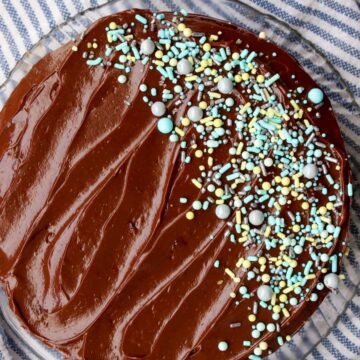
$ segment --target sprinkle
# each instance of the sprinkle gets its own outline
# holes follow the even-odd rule
[[[146,23],[147,25],[147,19],[139,14],[136,14],[135,17],[136,20],[145,25]]]
[[[202,188],[202,184],[197,180],[195,179],[193,179],[191,180],[194,185],[198,188],[201,189]]]
[[[103,60],[101,57],[97,57],[96,59],[91,59],[87,60],[87,65],[91,66],[95,66],[101,64]]]
[[[347,186],[347,192],[349,197],[352,197],[353,195],[353,187],[351,183],[350,182]]]
[[[265,86],[268,87],[270,86],[279,79],[280,79],[280,75],[278,74],[273,75],[269,80],[268,78],[265,82]]]
[[[219,351],[224,352],[228,350],[229,346],[227,342],[225,341],[221,341],[218,343],[218,347]]]

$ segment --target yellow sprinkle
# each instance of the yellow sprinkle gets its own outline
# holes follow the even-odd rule
[[[241,227],[243,230],[249,231],[250,229],[249,225],[247,224],[242,224]]]
[[[279,134],[279,135],[282,140],[286,140],[286,138],[282,131],[280,129]]]
[[[198,149],[200,150],[196,150],[195,155],[195,157],[200,158],[204,155],[203,154],[202,150]]]
[[[216,92],[208,92],[208,95],[212,98],[221,98],[221,94]]]
[[[295,101],[295,100],[292,99],[290,102],[293,107],[295,110],[299,110],[299,106],[298,105]]]
[[[331,219],[327,217],[321,216],[320,219],[324,222],[330,224],[331,223]]]
[[[263,256],[259,258],[258,261],[259,264],[262,265],[266,264],[266,258]]]
[[[185,134],[183,130],[177,127],[175,127],[175,131],[179,136],[183,137]]]
[[[271,231],[271,227],[269,226],[267,226],[264,233],[264,236],[267,237],[270,235]]]
[[[305,210],[309,209],[309,203],[305,202],[303,202],[301,206],[303,210]]]
[[[194,81],[199,77],[197,75],[193,75],[191,76],[185,77],[185,81],[191,82],[189,81]]]
[[[208,157],[208,166],[211,167],[213,166],[213,158],[212,157]]]
[[[112,43],[112,35],[109,33],[107,33],[107,41],[110,43]]]
[[[249,80],[250,76],[248,73],[243,73],[242,75],[242,79],[245,81]]]
[[[236,213],[236,223],[239,224],[241,223],[241,214],[239,210],[237,210]]]
[[[255,322],[256,320],[256,316],[254,314],[250,314],[248,317],[248,320],[251,322]]]
[[[163,52],[161,50],[157,50],[155,53],[155,57],[159,59],[163,57]]]
[[[204,67],[199,67],[195,69],[195,72],[198,73],[204,71]]]
[[[290,317],[290,315],[287,309],[286,308],[282,308],[282,311],[285,317]]]
[[[325,243],[325,244],[333,240],[333,236],[331,235],[330,235],[325,239],[324,239],[323,243]]]
[[[245,236],[238,239],[239,244],[240,243],[244,243],[243,242],[247,241],[248,237],[247,239],[247,236]]]
[[[164,62],[163,62],[159,60],[154,60],[153,62],[155,65],[163,67],[165,65]]]
[[[203,50],[206,52],[210,51],[211,50],[211,46],[210,43],[205,43],[203,46]]]
[[[231,297],[229,298],[235,298],[236,296],[237,295],[233,292],[231,292],[229,296]]]
[[[177,29],[178,27],[178,30],[182,32],[183,31],[185,30],[186,26],[184,23],[179,23]]]
[[[262,189],[268,191],[271,187],[271,186],[270,182],[265,181],[265,182],[262,183]]]
[[[186,117],[182,119],[181,122],[183,126],[189,126],[190,124],[190,120]]]
[[[202,124],[205,124],[213,120],[213,117],[211,116],[207,116],[209,117],[206,117],[200,120],[201,125]]]
[[[115,22],[111,22],[109,25],[110,30],[115,30],[117,28],[117,24]]]
[[[215,191],[215,195],[220,198],[224,195],[224,190],[221,188],[217,188]]]
[[[223,121],[220,119],[215,119],[213,123],[216,128],[218,128],[222,126],[223,125]]]
[[[238,268],[241,267],[242,264],[244,260],[244,258],[239,258],[239,259],[236,264],[236,268],[237,266]]]
[[[185,28],[183,31],[184,36],[186,37],[190,37],[192,34],[192,30],[189,28]]]
[[[201,101],[199,104],[199,107],[203,110],[205,110],[207,107],[207,103],[205,101]]]
[[[238,83],[242,81],[242,78],[240,74],[236,74],[238,75],[235,75],[234,79],[236,83]]]
[[[276,203],[275,201],[274,206],[277,210],[281,210],[281,207],[277,201]]]
[[[198,188],[201,189],[202,188],[202,184],[197,180],[195,179],[193,179],[191,180],[194,185]]]
[[[252,103],[248,102],[243,106],[242,106],[241,110],[239,112],[240,114],[244,114],[247,110],[249,107],[250,109],[251,104]]]
[[[242,151],[244,145],[243,142],[240,142],[237,148],[236,153],[238,155],[240,155]]]
[[[287,295],[283,294],[282,293],[279,297],[280,302],[284,302],[283,303],[287,301]]]
[[[224,204],[224,200],[223,199],[219,199],[214,202],[218,205]]]
[[[268,349],[268,343],[264,341],[263,341],[259,343],[259,348],[264,351]]]
[[[256,81],[261,84],[262,83],[265,81],[265,77],[261,74],[256,77]]]
[[[212,43],[212,41],[217,41],[218,40],[218,36],[214,34],[212,34],[213,35],[210,35],[209,39]]]
[[[309,280],[311,280],[315,278],[317,276],[314,274],[308,274],[310,275],[306,275],[306,279]]]
[[[271,279],[269,274],[263,274],[261,278],[264,283],[268,283],[270,280]]]
[[[249,260],[245,259],[243,262],[242,266],[246,269],[250,268],[251,266],[251,262]]]
[[[169,61],[170,66],[175,67],[177,64],[177,59],[173,58]]]
[[[282,116],[286,121],[290,120],[290,118],[288,114],[283,114]]]
[[[252,126],[253,126],[258,119],[257,117],[253,117],[250,121],[248,125],[250,129]]]
[[[234,273],[228,268],[225,268],[225,273],[232,279],[234,279],[236,277]]]
[[[273,308],[273,312],[278,314],[281,310],[281,309],[280,305],[273,305],[273,303],[276,304],[275,300],[274,303],[271,298],[271,305],[275,306]],[[274,300],[276,296],[275,292],[273,295],[273,298]],[[275,294],[275,297],[274,295]]]
[[[189,220],[193,220],[194,218],[194,213],[192,211],[188,211],[186,214],[186,218]]]
[[[76,52],[77,50],[78,52],[78,48],[75,44],[73,47],[72,45],[72,51]]]

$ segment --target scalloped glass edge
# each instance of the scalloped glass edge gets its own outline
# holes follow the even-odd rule
[[[177,0],[173,1],[163,0],[135,0],[131,1],[123,0],[114,0],[88,9],[69,19],[64,23],[59,25],[35,44],[31,50],[27,52],[17,64],[6,81],[0,87],[0,106],[2,106],[15,87],[37,61],[47,53],[56,49],[87,29],[90,24],[99,18],[117,12],[131,8],[147,8],[153,11],[178,10],[182,7],[190,12],[202,14],[230,21],[255,33],[265,31],[268,39],[285,49],[296,58],[303,67],[327,93],[331,100],[347,145],[348,152],[355,159],[356,150],[351,147],[352,142],[358,143],[360,139],[353,139],[354,135],[346,122],[351,123],[360,112],[359,107],[355,101],[353,95],[340,75],[315,46],[301,36],[297,31],[270,15],[262,13],[250,6],[235,0]],[[342,283],[337,293],[333,293],[328,295],[313,315],[291,340],[267,358],[276,360],[305,359],[330,332],[337,324],[348,305],[355,296],[360,283],[359,274],[354,268],[359,268],[359,264],[356,260],[359,256],[355,256],[352,263],[345,257],[342,268],[348,280]],[[53,360],[62,358],[61,354],[47,347],[39,340],[30,335],[10,309],[5,293],[0,290],[0,326],[6,337],[10,339],[6,345],[0,347],[0,352],[12,351],[19,354],[25,354],[25,359],[40,359]],[[360,252],[356,243],[356,236],[349,235],[351,248],[359,255]],[[357,163],[353,162],[352,165],[353,171]],[[351,101],[338,101],[349,98]]]

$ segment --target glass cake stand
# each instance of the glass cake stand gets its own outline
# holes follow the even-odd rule
[[[147,8],[153,11],[179,10],[183,8],[189,11],[230,21],[255,33],[265,31],[268,38],[293,55],[310,75],[320,84],[330,98],[344,137],[351,160],[355,189],[358,185],[360,164],[360,129],[353,125],[360,113],[359,106],[341,76],[318,49],[288,25],[247,5],[235,0],[179,0],[175,1],[163,0],[116,0],[80,13],[57,27],[44,37],[19,61],[7,80],[0,88],[0,108],[19,82],[37,61],[47,53],[60,47],[72,38],[86,30],[89,25],[100,17],[131,8]],[[360,207],[354,196],[350,225],[349,242],[351,249],[349,257],[345,258],[342,269],[347,279],[340,285],[339,292],[328,295],[311,318],[293,338],[291,342],[287,343],[268,358],[279,360],[305,359],[330,332],[334,328],[350,302],[356,295],[360,280],[359,272],[360,246],[358,235],[360,220]],[[34,359],[54,360],[62,359],[62,355],[48,348],[28,333],[10,310],[4,293],[0,289],[0,353],[3,358]]]

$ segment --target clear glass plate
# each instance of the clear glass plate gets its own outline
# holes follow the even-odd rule
[[[109,14],[131,8],[146,8],[156,11],[177,10],[184,8],[189,11],[227,20],[243,27],[255,33],[265,31],[269,39],[292,54],[325,91],[330,98],[344,137],[351,158],[355,187],[359,178],[358,173],[360,167],[359,156],[360,130],[356,130],[353,125],[360,113],[359,106],[341,76],[314,45],[302,38],[300,34],[286,24],[269,15],[263,14],[251,7],[234,0],[179,0],[175,1],[161,0],[117,0],[88,10],[77,15],[55,29],[36,44],[18,63],[6,82],[0,88],[0,108],[18,83],[37,61],[47,53],[58,48],[83,31],[94,21]],[[358,229],[356,223],[360,223],[358,215],[355,210],[359,208],[354,197],[354,204],[351,219],[349,242],[351,249],[350,256],[343,261],[343,273],[348,277],[341,285],[338,292],[328,295],[313,316],[290,342],[269,357],[269,359],[305,359],[337,323],[356,293],[360,282],[359,269],[359,258]],[[21,325],[9,308],[4,294],[0,289],[0,354],[6,359],[42,359],[46,360],[61,359],[62,355],[49,349],[38,340],[33,338]]]

